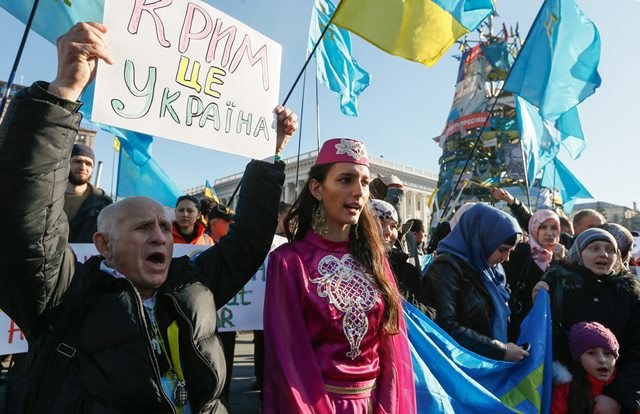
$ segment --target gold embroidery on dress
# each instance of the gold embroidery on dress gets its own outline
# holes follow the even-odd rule
[[[339,311],[344,313],[343,318],[343,331],[352,349],[346,355],[353,360],[361,353],[360,344],[368,329],[368,321],[366,312],[372,309],[378,299],[378,289],[373,277],[361,267],[349,253],[339,259],[332,255],[325,256],[318,264],[318,271],[321,277],[309,279],[314,283],[318,285],[317,292],[320,297],[329,297],[329,303],[335,306]]]

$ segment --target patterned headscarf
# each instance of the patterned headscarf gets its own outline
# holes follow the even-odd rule
[[[529,237],[529,243],[531,250],[533,260],[541,270],[546,271],[550,264],[553,257],[553,253],[551,250],[547,250],[538,240],[538,232],[541,225],[548,220],[553,220],[560,229],[560,223],[558,215],[552,210],[548,209],[542,209],[535,212],[530,219],[528,227]]]
[[[369,200],[369,204],[372,210],[377,217],[382,220],[385,219],[391,219],[398,223],[398,217],[396,209],[389,203],[383,200],[375,199]]]

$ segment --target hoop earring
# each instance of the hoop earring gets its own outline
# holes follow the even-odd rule
[[[321,236],[326,236],[328,233],[328,228],[326,216],[326,212],[320,201],[313,211],[312,216],[311,227],[315,233]]]

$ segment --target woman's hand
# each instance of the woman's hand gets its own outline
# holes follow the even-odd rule
[[[621,413],[622,409],[621,405],[615,400],[603,394],[595,397],[595,401],[594,414],[617,414]]]
[[[491,193],[493,197],[497,200],[501,201],[505,201],[509,206],[513,205],[515,201],[515,198],[507,191],[501,188],[500,188],[495,187],[491,189]]]
[[[532,293],[532,301],[535,301],[535,299],[537,295],[539,289],[543,289],[547,291],[548,292],[550,288],[547,282],[541,281],[539,281],[534,287]]]
[[[553,256],[553,260],[561,260],[565,258],[566,257],[568,252],[564,245],[563,245],[559,243],[555,243],[552,247]]]
[[[525,358],[529,356],[529,352],[520,346],[514,343],[510,342],[506,344],[506,350],[504,359],[507,361],[516,362],[520,362]]]

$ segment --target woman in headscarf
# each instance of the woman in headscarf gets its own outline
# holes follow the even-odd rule
[[[569,252],[568,264],[553,264],[534,289],[534,297],[540,287],[550,292],[553,324],[553,341],[554,359],[568,367],[572,361],[567,336],[569,328],[576,323],[583,321],[594,321],[606,326],[614,333],[620,344],[620,357],[617,363],[618,370],[614,380],[604,386],[602,394],[596,398],[595,413],[627,413],[634,414],[640,407],[640,285],[634,276],[623,269],[616,240],[609,232],[598,228],[591,228],[579,234]]]
[[[424,282],[417,295],[417,300],[434,308],[436,312],[436,323],[452,336],[461,346],[486,357],[497,360],[520,361],[528,356],[528,352],[517,344],[508,342],[507,330],[510,311],[508,306],[509,294],[506,288],[506,282],[501,263],[509,260],[509,255],[520,239],[521,231],[515,219],[506,213],[484,204],[476,204],[462,215],[459,222],[448,236],[439,243],[435,260],[427,270]]]
[[[552,260],[562,258],[565,250],[559,243],[560,237],[560,221],[558,215],[551,209],[542,209],[535,212],[531,217],[528,224],[528,241],[517,245],[509,261],[504,266],[510,291],[510,299],[509,304],[511,311],[509,338],[515,341],[518,337],[521,323],[532,307],[531,293],[534,287],[551,264]],[[554,248],[557,253],[554,257]]]
[[[173,223],[172,228],[172,232],[174,243],[201,245],[213,246],[213,241],[206,233],[206,227],[201,220],[201,213],[198,200],[194,197],[190,195],[182,195],[177,200],[175,210],[175,215],[176,219]]]
[[[387,413],[410,414],[416,412],[412,367],[399,293],[385,254],[385,247],[375,218],[368,206],[370,173],[367,155],[363,143],[349,139],[331,139],[324,143],[315,164],[309,172],[309,179],[284,223],[289,242],[271,253],[267,273],[264,320],[265,351],[266,355],[263,402],[263,413],[282,413],[346,414]]]
[[[399,234],[398,227],[398,217],[397,212],[393,205],[385,201],[377,199],[368,201],[371,209],[380,222],[383,238],[387,247],[388,257],[392,270],[397,282],[399,291],[404,298],[432,319],[436,316],[434,311],[416,300],[415,295],[422,281],[422,276],[420,272],[417,268],[407,261],[409,255],[401,250],[396,243]]]

